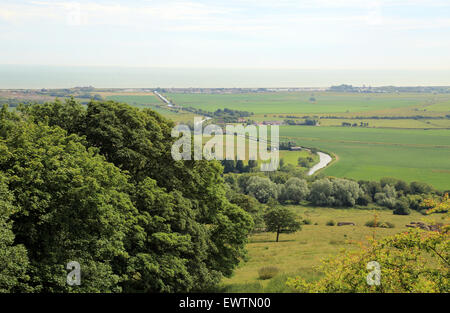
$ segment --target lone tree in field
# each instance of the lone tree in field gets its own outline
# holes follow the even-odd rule
[[[266,225],[267,232],[276,232],[276,242],[279,242],[279,233],[293,233],[301,229],[301,224],[295,220],[296,217],[294,212],[293,212],[287,208],[281,207],[274,207],[269,210],[264,216],[264,220]]]

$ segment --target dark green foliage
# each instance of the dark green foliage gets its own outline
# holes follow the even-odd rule
[[[56,292],[180,292],[206,290],[217,284],[223,275],[229,276],[245,254],[244,245],[253,226],[252,217],[241,208],[226,199],[221,165],[215,161],[173,161],[170,148],[175,139],[171,137],[172,123],[150,109],[142,111],[116,102],[90,102],[86,110],[74,101],[70,100],[64,103],[51,103],[24,108],[22,117],[2,111],[0,131],[4,144],[0,144],[0,169],[9,177],[8,184],[15,197],[13,204],[18,208],[12,219],[17,242],[26,248],[30,262],[26,272],[33,279],[28,283],[35,291]],[[66,286],[66,263],[73,260],[81,264],[82,286]]]
[[[411,182],[410,185],[410,190],[412,194],[427,194],[433,191],[433,188],[429,185],[425,183],[419,182]]]
[[[356,204],[363,206],[367,206],[372,200],[371,196],[365,193],[364,193],[356,200]]]
[[[121,278],[113,270],[115,259],[126,256],[124,241],[132,223],[135,210],[127,193],[129,186],[126,176],[113,165],[106,162],[102,156],[96,155],[94,151],[86,149],[76,135],[67,136],[62,129],[22,122],[18,124],[3,138],[5,143],[0,161],[0,170],[10,177],[8,184],[15,197],[13,204],[18,208],[12,217],[16,242],[26,247],[30,263],[28,271],[31,277],[30,285],[37,291],[50,292],[61,292],[74,291],[66,283],[65,278],[67,274],[65,267],[68,262],[75,260],[81,264],[83,271],[83,284],[76,289],[82,292],[108,292],[121,290],[118,284]]]
[[[236,167],[235,168],[238,173],[242,173],[245,172],[245,168],[244,164],[242,160],[237,160],[236,165]]]
[[[236,168],[236,161],[234,160],[223,160],[221,162],[224,168],[224,173],[231,173],[235,172]]]
[[[393,213],[399,215],[408,215],[411,213],[407,199],[400,199],[398,200],[397,200],[394,206],[394,210]]]
[[[14,199],[11,192],[8,190],[6,177],[0,172],[0,265],[0,293],[19,292],[29,292],[33,289],[28,285],[29,277],[27,274],[27,269],[29,265],[29,261],[27,256],[27,252],[24,246],[14,244],[14,235],[11,229],[12,227],[12,221],[9,219],[15,210],[13,203]]]
[[[244,210],[251,215],[254,223],[254,231],[258,231],[264,228],[263,210],[261,206],[262,206],[254,197],[240,193],[231,190],[227,193],[227,197],[231,203],[235,204]]]

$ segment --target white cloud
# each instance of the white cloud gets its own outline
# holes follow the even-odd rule
[[[245,0],[236,2],[231,1],[227,6],[190,1],[167,1],[137,5],[131,3],[121,3],[107,4],[90,1],[77,3],[72,1],[32,1],[27,4],[4,4],[0,10],[0,18],[10,22],[30,24],[37,21],[46,22],[67,23],[68,19],[74,16],[87,25],[105,25],[147,27],[162,31],[228,32],[287,31],[291,28],[309,23],[311,27],[315,27],[318,22],[330,27],[343,26],[360,26],[377,27],[396,30],[409,29],[424,29],[449,27],[449,19],[434,19],[430,17],[409,19],[404,17],[392,18],[383,16],[382,11],[383,6],[400,5],[450,5],[449,1],[429,0],[308,0],[301,1],[285,0]],[[298,10],[298,8],[359,8],[365,9],[352,14],[333,11],[312,11]],[[283,13],[266,11],[260,12],[250,10],[248,6],[258,7],[262,6],[294,8]]]

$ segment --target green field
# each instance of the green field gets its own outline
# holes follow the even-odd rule
[[[360,125],[360,122],[369,123],[368,127],[371,128],[406,128],[404,129],[419,128],[425,129],[432,128],[450,128],[450,119],[444,119],[320,119],[320,126],[341,126],[343,122]]]
[[[410,116],[419,115],[444,117],[450,113],[450,95],[446,94],[404,93],[372,94],[319,92],[279,92],[275,93],[229,94],[194,94],[170,93],[165,95],[177,105],[198,108],[208,111],[227,108],[254,112],[253,120],[283,120],[292,115],[299,116],[311,114],[342,116],[338,119],[320,119],[320,127],[290,126],[280,126],[281,141],[294,141],[300,145],[322,149],[337,156],[337,160],[322,172],[326,175],[368,180],[377,180],[387,175],[408,181],[421,181],[429,183],[441,190],[450,189],[450,119],[357,119],[348,117],[363,116]],[[107,95],[107,99],[125,102],[138,107],[149,107],[177,122],[193,120],[194,114],[184,111],[176,112],[166,109],[161,101],[153,94],[129,94],[125,95]],[[355,123],[368,122],[370,127],[341,127],[342,122]],[[281,152],[287,163],[296,164],[297,155]],[[311,96],[315,98],[314,102],[310,101]]]
[[[211,111],[225,108],[253,112],[256,114],[314,114],[345,113],[387,111],[395,109],[401,109],[422,110],[428,106],[432,106],[441,112],[446,110],[450,112],[450,95],[418,94],[407,93],[373,94],[343,93],[323,92],[278,92],[274,93],[253,93],[231,94],[196,94],[168,93],[164,95],[178,105]],[[315,101],[309,99],[313,97]]]
[[[407,229],[405,225],[413,221],[423,221],[424,216],[414,211],[409,216],[393,215],[391,210],[376,210],[316,208],[298,206],[292,206],[300,219],[311,219],[312,225],[303,225],[301,231],[293,234],[280,234],[280,242],[275,242],[275,233],[258,233],[251,236],[250,241],[247,245],[249,260],[242,262],[231,278],[222,279],[222,290],[230,292],[278,292],[289,291],[284,283],[286,276],[302,276],[306,279],[316,279],[319,274],[314,269],[323,258],[337,254],[344,249],[350,250],[359,248],[358,243],[365,242],[374,235],[377,239],[398,233]],[[279,270],[279,275],[269,280],[259,280],[258,270],[265,266],[276,266]],[[377,220],[383,222],[390,222],[394,224],[395,228],[372,228],[364,226],[365,222],[373,219],[376,212]],[[330,219],[336,222],[354,222],[357,226],[325,226]],[[433,216],[434,219],[439,220],[440,216]]]
[[[386,176],[396,177],[408,181],[421,181],[429,183],[439,189],[450,189],[450,130],[388,129],[333,127],[282,126],[280,126],[280,140],[289,140],[294,141],[301,145],[320,148],[337,155],[338,160],[322,171],[327,175],[357,179],[376,180]]]

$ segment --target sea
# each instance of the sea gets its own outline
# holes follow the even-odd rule
[[[298,88],[311,87],[324,88],[334,85],[347,84],[355,86],[450,86],[450,70],[353,70],[291,69],[219,68],[163,68],[159,67],[79,66],[10,65],[0,65],[0,89],[27,89],[83,87],[92,86],[98,88],[238,88]]]

